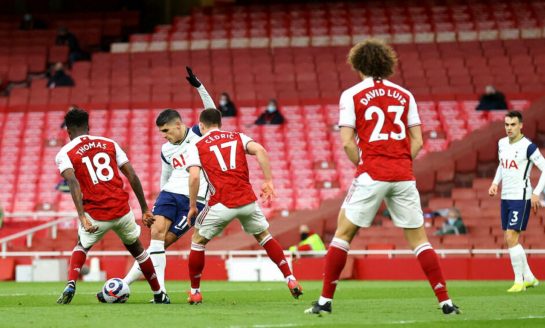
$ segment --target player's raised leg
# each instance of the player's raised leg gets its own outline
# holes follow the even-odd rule
[[[202,303],[202,295],[200,289],[200,285],[202,274],[204,268],[205,262],[205,246],[209,240],[199,234],[199,230],[195,229],[192,239],[191,249],[190,251],[188,265],[191,287],[188,298],[188,303],[193,305]]]
[[[347,261],[347,257],[351,242],[359,229],[359,227],[355,225],[347,219],[344,208],[340,210],[337,226],[334,238],[330,244],[326,257],[322,292],[318,301],[314,302],[312,307],[306,310],[305,313],[310,314],[314,314],[331,313],[332,309],[332,302],[341,273]]]
[[[460,312],[457,306],[453,304],[448,294],[445,280],[439,262],[437,254],[428,240],[423,226],[416,228],[408,228],[404,229],[405,237],[416,256],[435,294],[441,308],[444,314],[459,314]]]
[[[284,255],[283,250],[281,246],[276,239],[274,239],[268,230],[265,230],[260,233],[254,235],[259,244],[266,250],[268,256],[277,266],[282,273],[285,279],[289,289],[293,297],[297,299],[303,294],[303,289],[294,276]]]
[[[125,244],[127,249],[139,264],[139,265],[144,276],[148,282],[153,292],[154,296],[154,303],[159,304],[169,304],[170,300],[167,294],[161,290],[161,287],[158,281],[156,272],[155,271],[152,260],[147,252],[143,247],[139,239],[133,243],[129,245]]]
[[[150,244],[147,251],[151,258],[155,268],[160,285],[162,290],[166,292],[166,289],[164,281],[164,274],[166,266],[166,260],[165,249],[178,239],[175,234],[168,234],[168,241],[166,240],[167,232],[170,227],[171,221],[161,215],[154,215],[155,220],[151,228],[151,237]],[[127,275],[123,279],[128,285],[142,277],[142,272],[138,263],[136,260]]]

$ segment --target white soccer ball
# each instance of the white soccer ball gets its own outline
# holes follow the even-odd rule
[[[130,290],[129,285],[125,283],[122,279],[118,278],[112,278],[107,281],[104,285],[102,290],[104,298],[107,303],[125,303],[128,299],[130,294]]]

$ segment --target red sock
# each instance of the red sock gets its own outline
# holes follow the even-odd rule
[[[154,267],[153,263],[146,250],[143,253],[136,257],[136,259],[139,264],[141,270],[149,284],[153,292],[156,292],[161,290]]]
[[[446,287],[446,282],[442,273],[441,267],[440,267],[437,255],[430,243],[425,243],[416,247],[414,251],[421,266],[439,302],[447,301],[449,297]]]
[[[260,244],[266,251],[268,256],[278,267],[284,276],[285,278],[293,274],[286,259],[284,255],[283,250],[280,244],[270,235],[262,240]]]
[[[81,269],[84,264],[86,260],[86,251],[83,247],[78,244],[74,249],[72,253],[69,266],[68,277],[68,281],[77,281],[80,274]]]
[[[203,270],[205,265],[205,246],[200,244],[192,243],[190,252],[188,265],[189,273],[191,284],[191,288],[195,289],[200,288],[200,283],[202,275]]]
[[[332,299],[334,295],[341,273],[346,263],[349,246],[348,242],[338,238],[333,238],[328,250],[325,263],[323,286],[321,296],[323,297]]]

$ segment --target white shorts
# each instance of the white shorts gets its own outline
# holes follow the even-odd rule
[[[258,234],[268,229],[269,225],[265,217],[258,204],[255,202],[244,206],[236,208],[229,208],[220,203],[214,205],[210,207],[206,206],[197,218],[195,228],[199,230],[199,234],[203,237],[209,240],[220,234],[223,230],[233,219],[237,218],[241,224],[245,232],[252,235]]]
[[[91,224],[98,227],[97,231],[93,233],[86,232],[80,222],[78,232],[79,240],[83,247],[87,249],[89,248],[102,239],[103,235],[110,230],[114,231],[125,245],[130,245],[137,241],[140,235],[141,230],[140,226],[136,223],[134,215],[131,209],[131,211],[122,217],[114,220],[106,221],[102,221],[94,220],[88,213],[84,213],[91,223]]]
[[[403,228],[417,228],[423,225],[423,213],[421,207],[419,194],[414,181],[387,182],[381,181],[374,181],[366,172],[357,177],[353,182],[344,201],[342,207],[348,220],[360,227],[369,227],[371,224],[383,200],[384,200],[390,213],[395,226]]]

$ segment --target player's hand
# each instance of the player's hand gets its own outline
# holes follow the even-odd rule
[[[265,181],[262,185],[261,192],[260,196],[263,202],[269,202],[273,200],[276,196],[276,194],[272,181]]]
[[[202,84],[193,72],[191,68],[187,66],[186,67],[187,72],[188,76],[186,78],[189,83],[194,87],[197,88],[199,88]]]
[[[84,216],[80,218],[84,230],[89,233],[93,233],[97,231],[98,230],[98,226],[93,226],[86,216]]]
[[[488,194],[489,192],[489,196],[493,197],[494,196],[497,194],[498,185],[494,184],[492,184],[489,189]]]
[[[531,206],[535,214],[537,214],[538,211],[541,206],[540,199],[539,201],[539,196],[532,194],[531,199]]]
[[[195,206],[190,206],[190,208],[188,212],[187,219],[188,226],[191,227],[192,225],[192,219],[197,216],[199,211],[197,207]]]
[[[149,228],[155,221],[154,217],[150,210],[147,210],[142,213],[142,220],[145,226]]]

